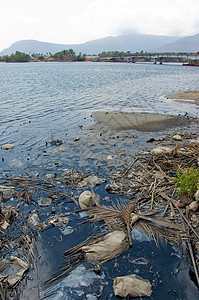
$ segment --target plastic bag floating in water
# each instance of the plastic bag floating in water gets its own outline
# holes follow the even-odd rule
[[[151,286],[150,282],[149,281],[137,276],[138,275],[133,274],[131,275],[120,277],[116,277],[114,280],[113,289],[114,287],[114,292],[116,296],[125,297],[125,298],[128,297],[134,298],[135,297],[150,297],[152,293]]]

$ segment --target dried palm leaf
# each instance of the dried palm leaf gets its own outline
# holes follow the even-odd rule
[[[65,276],[69,275],[69,274],[81,261],[85,259],[84,252],[83,254],[82,248],[85,246],[92,245],[90,244],[95,243],[99,241],[103,238],[104,234],[102,235],[95,236],[97,235],[93,235],[87,238],[86,240],[79,244],[75,246],[64,252],[64,255],[67,259],[64,266],[54,275],[48,280],[44,283],[47,284],[49,284],[55,281],[60,280]]]
[[[164,226],[171,229],[182,231],[182,227],[179,225],[175,223],[170,221],[171,220],[165,217],[157,217],[155,216],[151,217],[143,214],[139,214],[137,215],[141,218],[140,219],[148,221],[152,223],[154,223],[158,225],[159,226]]]
[[[63,268],[62,268],[48,280],[45,283],[45,285],[47,285],[61,279],[69,274],[83,259],[84,261],[84,255],[82,251],[81,252],[75,255],[66,262]]]
[[[162,238],[172,243],[180,243],[184,237],[185,236],[184,232],[180,229],[175,229],[168,226],[168,228],[165,223],[164,221],[164,226],[159,226],[158,223],[151,222],[147,220],[144,220],[140,219],[139,221],[134,224],[133,228],[135,228],[142,232],[150,238],[150,239],[153,238],[157,246],[159,245],[159,240],[163,239]]]
[[[128,234],[130,245],[132,245],[130,231],[131,213],[136,210],[135,209],[135,205],[133,204],[129,204],[127,205],[118,205],[114,207],[112,206],[99,206],[86,209],[89,213],[89,217],[88,221],[91,222],[96,222],[105,221],[111,227],[112,225],[113,227],[115,222],[120,223],[120,227],[122,226],[122,222],[126,227],[126,229]]]

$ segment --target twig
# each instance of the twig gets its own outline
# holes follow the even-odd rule
[[[123,175],[124,177],[133,166],[138,159],[137,157],[134,161],[127,169],[124,173]]]
[[[171,216],[175,218],[176,218],[176,216],[174,208],[172,203],[170,200],[169,206],[170,204],[171,212]]]
[[[153,209],[154,195],[156,186],[156,182],[157,178],[155,176],[155,179],[153,183],[153,187],[151,197],[151,211]]]
[[[198,285],[199,287],[199,276],[197,267],[195,259],[193,252],[192,245],[191,246],[189,231],[188,233],[188,239],[187,237],[186,241],[189,251],[190,255],[194,269]],[[181,220],[185,233],[186,231],[185,225],[184,223],[184,219],[183,221],[182,217],[181,215]]]
[[[181,211],[179,207],[177,205],[176,200],[173,199],[169,197],[164,193],[160,193],[160,194],[163,198],[172,202],[175,207],[178,211],[181,217],[182,217],[189,227],[193,232],[198,239],[199,239],[199,235],[197,233],[191,225],[190,223]]]
[[[169,206],[169,203],[167,203],[166,207],[162,215],[162,217],[165,217],[167,211]]]
[[[70,199],[77,205],[79,205],[77,201],[71,196],[59,191],[50,191],[50,190],[39,187],[30,187],[30,186],[27,188],[33,188],[42,190],[47,192],[50,193],[58,195],[62,195]]]

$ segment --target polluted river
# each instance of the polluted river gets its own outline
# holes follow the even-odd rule
[[[94,63],[88,62],[54,63],[0,63],[0,97],[1,101],[0,118],[0,246],[0,299],[49,299],[53,300],[78,299],[92,300],[103,299],[198,299],[199,240],[198,224],[199,220],[199,135],[198,124],[199,106],[188,101],[178,102],[166,96],[173,93],[199,90],[199,69],[175,64],[154,65],[149,63]],[[192,178],[186,191],[187,178]]]

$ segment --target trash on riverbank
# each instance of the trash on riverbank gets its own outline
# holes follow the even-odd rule
[[[81,209],[88,209],[86,208],[92,207],[98,205],[99,200],[99,196],[94,193],[92,189],[92,191],[87,190],[83,192],[82,192],[79,197],[79,204]]]
[[[99,229],[95,235],[91,235],[84,241],[65,252],[66,263],[60,271],[48,281],[50,283],[67,275],[79,262],[86,260],[95,266],[97,272],[99,271],[100,265],[115,258],[128,250],[132,246],[131,231],[135,228],[147,235],[157,243],[163,238],[173,244],[185,242],[194,268],[196,279],[199,283],[198,269],[199,263],[199,252],[198,248],[199,238],[199,217],[198,208],[191,210],[197,198],[189,195],[192,206],[179,208],[178,203],[183,197],[177,193],[178,189],[174,180],[179,169],[193,168],[198,170],[199,164],[199,142],[193,139],[190,143],[179,145],[174,154],[175,146],[171,145],[169,153],[163,153],[152,156],[150,152],[138,155],[121,168],[112,170],[107,178],[98,181],[98,176],[85,174],[73,168],[61,176],[57,176],[52,183],[51,178],[19,177],[7,178],[1,186],[1,211],[0,228],[1,240],[0,249],[12,248],[14,244],[20,245],[20,250],[22,246],[25,252],[19,256],[12,254],[28,264],[28,267],[33,265],[29,257],[34,261],[34,235],[42,229],[47,230],[50,226],[70,225],[70,215],[74,217],[76,213],[84,210],[88,213],[84,222],[95,223],[95,227]],[[127,200],[121,200],[108,206],[103,205],[92,189],[96,184],[102,184],[107,181],[104,190],[110,192],[109,197],[114,193],[120,195],[126,195]],[[68,211],[62,215],[54,212],[63,202]],[[14,233],[14,226],[27,229],[28,234],[23,232],[16,237]],[[6,206],[6,201],[11,200],[21,205],[11,209],[9,205]],[[21,215],[21,210],[28,206],[33,205],[34,209],[26,210],[25,215]],[[77,210],[67,209],[67,202],[77,206]],[[80,195],[80,190],[85,188],[84,179],[91,190],[84,191]],[[82,195],[86,195],[85,205],[80,205]],[[1,293],[8,293],[6,285],[2,285]],[[47,205],[41,205],[44,199],[50,199]],[[16,282],[16,287],[20,284],[20,280]],[[66,193],[64,188],[72,192]],[[108,191],[107,185],[112,188]],[[164,141],[155,141],[163,143],[164,148]],[[2,255],[3,260],[7,258]],[[92,181],[96,176],[97,180]],[[60,190],[60,182],[62,185]],[[8,228],[10,228],[8,236]],[[28,243],[28,235],[30,238]]]

